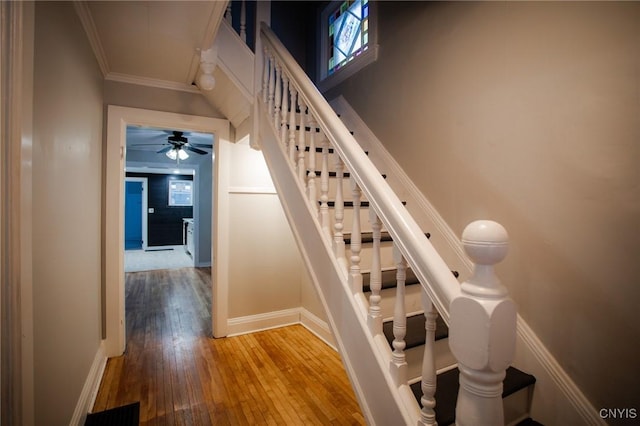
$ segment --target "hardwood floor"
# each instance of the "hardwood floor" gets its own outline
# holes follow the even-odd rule
[[[127,349],[125,355],[108,360],[93,412],[140,401],[140,425],[328,425],[359,425],[365,422],[338,354],[302,326],[297,325],[240,336],[218,339],[211,338],[210,296],[211,268],[185,268],[181,269],[127,273],[126,280]]]

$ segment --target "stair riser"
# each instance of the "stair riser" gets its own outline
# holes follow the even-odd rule
[[[411,383],[422,376],[422,365],[424,354],[424,346],[418,346],[405,351],[406,360],[408,365],[408,376]],[[441,339],[435,342],[435,357],[436,371],[454,366],[457,362],[451,353],[449,348],[448,339]]]
[[[382,242],[380,247],[381,265],[382,268],[387,268],[394,267],[392,242]],[[360,259],[360,266],[361,270],[371,270],[373,259],[372,257],[373,253],[373,248],[371,244],[363,244],[359,255]],[[351,255],[350,246],[346,244],[346,251],[347,263],[350,264],[350,259]]]

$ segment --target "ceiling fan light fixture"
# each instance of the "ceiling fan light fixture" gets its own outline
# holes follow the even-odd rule
[[[172,160],[176,160],[177,158],[177,151],[174,149],[172,149],[166,152],[166,156]]]
[[[189,154],[184,150],[182,148],[176,149],[178,148],[174,148],[166,152],[166,156],[172,160],[185,160],[189,158]]]

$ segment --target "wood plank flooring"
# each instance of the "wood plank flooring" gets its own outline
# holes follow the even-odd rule
[[[218,339],[211,338],[210,296],[211,268],[184,268],[180,269],[126,273],[127,349],[125,355],[108,360],[93,411],[99,411],[140,401],[140,425],[361,425],[365,422],[338,354],[302,326],[297,325],[247,335]]]

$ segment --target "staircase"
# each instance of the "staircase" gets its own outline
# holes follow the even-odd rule
[[[493,272],[493,266],[506,256],[507,232],[496,222],[480,221],[469,224],[462,237],[464,247],[475,264],[474,273],[460,284],[458,271],[452,271],[431,244],[433,230],[422,229],[408,213],[406,205],[385,181],[387,175],[375,168],[358,142],[358,136],[348,130],[267,26],[261,27],[261,43],[265,53],[261,92],[257,95],[259,142],[298,245],[324,306],[346,368],[369,424],[467,425],[536,424],[528,417],[535,378],[509,365],[515,348],[515,306]]]

